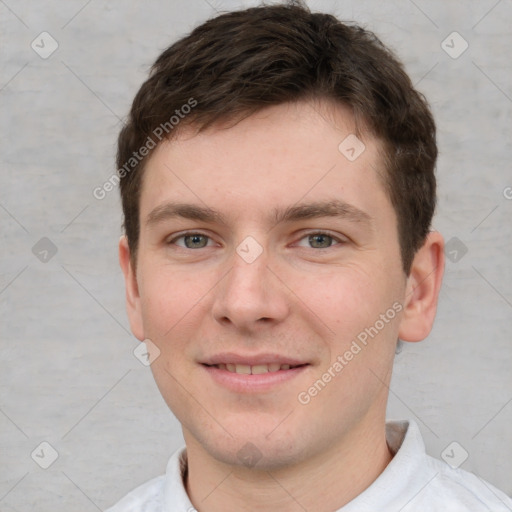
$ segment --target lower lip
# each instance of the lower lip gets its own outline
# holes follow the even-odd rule
[[[241,374],[211,366],[201,365],[217,383],[230,390],[237,393],[254,393],[272,390],[279,385],[290,381],[302,373],[307,369],[308,365],[293,368],[286,370],[280,370],[276,372],[270,372],[259,374]]]

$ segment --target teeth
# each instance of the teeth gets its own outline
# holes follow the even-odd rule
[[[241,374],[251,374],[251,366],[247,365],[235,365],[235,372]]]
[[[269,372],[276,372],[282,370],[290,370],[290,364],[283,364],[275,363],[254,365],[252,366],[248,365],[227,363],[228,364],[217,364],[216,367],[220,369],[235,373],[244,374],[261,374]]]
[[[251,367],[251,373],[254,374],[260,374],[267,373],[269,369],[268,370],[268,365],[262,364],[264,365],[255,365]]]

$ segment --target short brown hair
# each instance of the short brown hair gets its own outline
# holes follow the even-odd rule
[[[357,120],[362,120],[367,131],[382,141],[385,149],[385,185],[397,217],[403,269],[408,274],[415,253],[422,245],[429,231],[436,201],[436,184],[434,170],[437,154],[434,121],[426,100],[414,87],[402,65],[373,33],[358,26],[341,22],[332,15],[312,12],[300,2],[292,1],[287,4],[256,7],[222,14],[205,22],[164,51],[153,65],[150,75],[135,97],[128,120],[119,134],[117,160],[124,217],[124,226],[134,264],[136,257],[140,227],[139,204],[144,164],[159,140],[172,138],[183,125],[194,124],[200,131],[219,121],[243,118],[267,106],[310,99],[334,100],[350,108]],[[134,160],[132,156],[144,147],[145,157]]]

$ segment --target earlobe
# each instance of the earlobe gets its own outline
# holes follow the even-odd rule
[[[442,236],[439,232],[433,231],[427,237],[424,244],[415,255],[407,282],[406,294],[404,300],[404,312],[399,330],[399,338],[405,341],[414,342],[424,340],[431,331],[436,313],[438,299],[444,271],[445,260],[444,253],[444,241]]]
[[[124,234],[119,241],[119,262],[125,279],[126,301],[126,307],[131,329],[135,337],[141,341],[145,339],[144,334],[141,309],[141,303],[136,275],[130,256],[130,251],[127,238]]]

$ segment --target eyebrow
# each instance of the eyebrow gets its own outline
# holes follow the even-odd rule
[[[293,221],[326,217],[334,217],[343,218],[354,223],[365,224],[372,227],[374,219],[368,213],[350,204],[340,200],[333,200],[325,202],[314,202],[296,205],[283,209],[274,208],[272,221],[276,224]],[[152,226],[174,218],[181,218],[203,222],[228,224],[223,214],[208,207],[186,203],[168,202],[154,208],[147,216],[146,225]]]
[[[274,209],[274,220],[276,224],[283,222],[326,217],[337,217],[344,218],[352,222],[371,225],[373,223],[373,219],[369,214],[358,208],[350,204],[340,200],[333,200],[326,202],[313,202],[289,207],[283,210]]]
[[[148,215],[146,222],[147,226],[155,225],[170,219],[180,217],[185,219],[196,220],[206,222],[214,222],[225,223],[222,215],[211,208],[191,204],[183,203],[168,202],[154,208]]]

